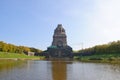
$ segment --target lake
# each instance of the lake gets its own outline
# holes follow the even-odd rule
[[[0,80],[120,80],[120,64],[116,64],[100,63],[88,63],[77,61],[58,60],[51,61],[49,60],[28,60],[24,61],[14,60],[0,60]]]

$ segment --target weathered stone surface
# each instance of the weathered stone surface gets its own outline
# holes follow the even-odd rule
[[[72,58],[73,56],[72,52],[72,48],[71,47],[67,45],[67,38],[65,30],[62,26],[62,24],[58,24],[57,28],[54,30],[53,41],[51,46],[49,48],[48,46],[47,53],[47,57],[52,58],[67,58],[65,57],[69,58]]]
[[[57,28],[54,30],[53,40],[52,45],[53,46],[67,46],[67,43],[65,30],[62,26],[62,24],[58,24]]]

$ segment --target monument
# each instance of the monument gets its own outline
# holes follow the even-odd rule
[[[63,24],[58,24],[57,28],[54,30],[53,41],[50,47],[47,48],[47,56],[50,58],[72,58],[73,57],[72,48],[71,47],[67,45],[67,38],[65,30],[62,25]]]

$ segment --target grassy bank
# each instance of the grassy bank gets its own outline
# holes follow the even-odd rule
[[[13,53],[1,52],[0,53],[0,59],[43,59],[45,57],[35,56],[28,56],[24,54]]]
[[[91,61],[89,62],[93,61],[94,63],[94,61],[107,62],[112,62],[112,61],[116,62],[120,62],[120,54],[93,54],[95,55],[87,56],[75,56],[74,59],[77,59],[83,61]]]

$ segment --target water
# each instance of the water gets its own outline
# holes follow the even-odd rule
[[[33,61],[30,60],[26,61],[0,61],[0,80],[120,80],[120,66],[119,64],[115,64],[91,63],[86,63],[75,61],[41,61]]]

